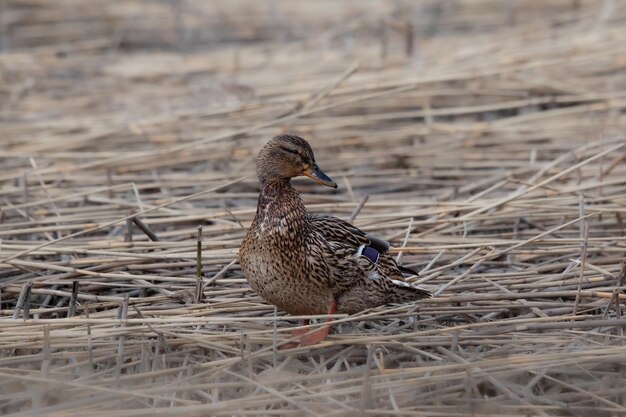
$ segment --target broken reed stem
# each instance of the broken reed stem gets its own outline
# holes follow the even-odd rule
[[[404,30],[405,36],[405,53],[407,57],[411,57],[414,53],[415,46],[414,45],[414,34],[413,25],[411,21],[406,21]]]
[[[44,343],[42,351],[41,378],[48,378],[51,362],[51,352],[50,329],[50,325],[46,323],[43,327],[43,339]]]
[[[236,264],[239,261],[235,260],[234,260],[230,262],[230,263],[226,265],[221,269],[213,276],[204,283],[205,288],[216,283],[216,281],[226,274],[232,266]]]
[[[202,268],[202,232],[203,228],[202,225],[198,225],[197,228],[196,258],[196,266],[195,273],[197,282],[196,283],[196,298],[195,296],[196,303],[202,303],[204,295],[204,290]]]
[[[614,292],[614,304],[616,319],[620,320],[622,317],[622,306],[620,298],[620,293],[624,292],[624,282],[626,278],[626,262],[622,261],[620,264],[620,270],[618,275],[617,286]],[[615,330],[620,337],[624,337],[624,327],[620,327]]]
[[[310,100],[306,102],[302,108],[302,110],[309,110],[315,108],[317,105],[343,82],[356,72],[358,69],[358,64],[359,63],[355,62],[327,86],[325,87],[311,98]]]
[[[359,202],[359,203],[355,208],[350,215],[348,219],[348,222],[353,223],[354,221],[365,205],[369,198],[369,194],[368,196],[367,194],[363,196]]]
[[[131,218],[129,218],[125,220],[126,226],[126,230],[124,240],[126,242],[132,243],[133,241],[133,224],[134,224]]]
[[[254,364],[254,360],[253,353],[249,336],[244,333],[243,341],[245,348],[245,353],[247,361],[247,376],[251,379],[255,379]]]
[[[587,258],[588,247],[589,229],[589,224],[587,219],[585,219],[583,224],[582,237],[582,251],[579,264],[580,271],[579,275],[578,286],[572,315],[574,316],[577,314],[578,306],[580,299],[582,288],[582,283],[584,275]]]
[[[18,319],[20,312],[24,308],[24,312],[23,316],[25,320],[28,319],[28,313],[26,308],[30,303],[29,299],[32,286],[32,282],[26,282],[22,287],[18,297],[14,311],[12,317],[14,319]]]
[[[401,248],[405,248],[408,242],[409,237],[411,232],[414,220],[414,219],[415,218],[411,217],[405,236],[402,243]],[[402,256],[404,252],[402,251],[401,251],[397,254],[396,258],[396,262],[399,266],[401,264]]]
[[[49,246],[56,243],[80,236],[90,232],[95,232],[122,223],[126,222],[126,220],[131,219],[136,216],[153,212],[164,208],[173,204],[189,200],[211,192],[214,192],[222,188],[230,186],[243,180],[243,178],[238,179],[233,181],[229,181],[207,190],[203,190],[193,194],[174,199],[170,201],[141,211],[101,225],[96,226],[58,238],[54,240],[46,242],[14,254],[6,258],[0,259],[0,262],[7,262],[32,252]]]
[[[371,400],[371,384],[370,379],[372,368],[373,356],[374,352],[372,346],[367,346],[367,357],[364,371],[362,381],[362,388],[360,404],[359,411],[359,416],[363,417],[367,414],[365,412],[368,407]]]
[[[132,221],[140,230],[146,234],[151,241],[159,241],[159,239],[157,235],[150,229],[148,225],[145,224],[142,220],[137,217],[132,217]]]
[[[74,316],[76,312],[77,301],[78,297],[78,291],[79,281],[75,280],[76,281],[73,281],[71,297],[69,303],[67,316],[68,318]]]
[[[618,289],[623,290],[624,283],[626,279],[626,261],[621,261],[620,266],[618,277],[618,281],[617,283]]]
[[[81,414],[128,417],[151,414],[271,415],[463,415],[497,409],[502,415],[623,414],[625,370],[616,365],[626,356],[623,340],[624,230],[625,129],[626,87],[621,66],[626,17],[620,7],[598,20],[603,1],[523,5],[476,2],[442,8],[428,1],[419,8],[433,19],[419,21],[409,6],[369,2],[355,15],[352,3],[337,3],[330,21],[320,7],[290,8],[277,1],[264,15],[247,0],[241,3],[178,5],[174,14],[168,6],[149,7],[149,13],[132,13],[138,24],[127,32],[128,6],[73,9],[70,27],[55,2],[29,2],[32,13],[20,13],[11,2],[0,2],[15,30],[1,34],[19,54],[1,52],[5,106],[0,131],[4,146],[0,151],[0,291],[0,380],[10,391],[2,404],[4,413]],[[259,188],[253,161],[264,141],[290,126],[310,141],[319,163],[344,181],[338,190],[322,189],[308,180],[293,181],[309,211],[348,219],[365,232],[388,240],[401,261],[422,273],[415,282],[440,295],[417,303],[372,308],[352,316],[336,316],[334,331],[321,345],[279,352],[299,317],[286,315],[251,292],[238,264],[238,247],[255,214]],[[250,39],[250,28],[272,28],[265,41],[225,47],[220,39]],[[230,24],[215,37],[205,18],[217,12]],[[168,28],[175,27],[175,47],[190,54],[145,54],[154,48],[169,51]],[[291,37],[274,18],[299,28],[296,40],[277,42]],[[106,54],[123,43],[133,45],[121,54]],[[580,37],[580,28],[594,28],[594,36]],[[200,249],[195,225],[203,223]],[[554,16],[576,16],[555,25]],[[48,385],[69,396],[48,394]],[[215,48],[202,47],[206,34]]]
[[[119,380],[121,376],[123,363],[124,363],[124,344],[125,338],[124,334],[120,334],[118,339],[118,343],[116,361],[116,377],[117,385],[119,385]],[[129,303],[129,297],[127,294],[119,307],[118,312],[118,319],[121,321],[119,327],[122,328],[127,327],[125,322],[127,318]]]
[[[91,330],[91,324],[89,321],[86,324],[86,335],[88,363],[88,369],[89,373],[93,373],[94,371],[93,348]],[[85,319],[89,320],[89,303],[85,301],[84,306]]]

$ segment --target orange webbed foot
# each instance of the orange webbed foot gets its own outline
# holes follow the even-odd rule
[[[323,327],[310,333],[304,334],[300,339],[300,346],[310,346],[315,345],[319,343],[324,340],[329,333],[330,329],[329,324]]]
[[[292,342],[279,346],[280,350],[293,348],[303,346],[310,346],[315,345],[324,340],[329,333],[331,326],[327,324],[317,330],[303,329],[294,329],[291,333],[292,338],[301,337],[299,342]],[[328,311],[329,315],[337,313],[337,303],[335,300]],[[304,320],[302,324],[308,325],[309,320]],[[325,324],[333,320],[331,319],[326,319]]]
[[[293,339],[300,338],[306,334],[309,330],[309,329],[304,328],[306,329],[295,329],[291,331],[291,337],[289,338]],[[295,341],[297,342],[291,342],[284,344],[280,345],[278,349],[281,350],[296,348],[296,347],[300,346],[300,342]],[[302,321],[301,325],[305,326],[309,324],[309,321],[310,320],[306,319]]]

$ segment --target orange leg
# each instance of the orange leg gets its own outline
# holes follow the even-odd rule
[[[315,345],[325,339],[328,334],[331,326],[327,324],[312,332],[310,331],[294,330],[292,333],[293,336],[300,336],[300,346],[310,346]],[[335,314],[337,311],[337,300],[335,300],[328,310],[328,314]],[[325,320],[324,319],[324,323],[329,323],[333,319],[329,318]],[[295,346],[289,346],[290,348]]]
[[[328,335],[331,325],[325,325],[319,329],[312,332],[307,329],[301,329],[293,330],[291,334],[294,337],[300,337],[300,343],[293,342],[282,345],[279,348],[280,350],[293,348],[301,346],[307,346],[314,345],[322,341]],[[329,309],[327,314],[335,314],[337,310],[337,301],[335,300]],[[309,325],[309,320],[303,320],[303,325]],[[325,322],[327,323],[333,320],[329,318],[324,321]]]
[[[319,329],[307,334],[303,335],[300,340],[300,346],[309,346],[317,344],[324,340],[330,331],[331,325],[326,324]],[[337,301],[334,299],[333,303],[328,311],[328,314],[335,314],[337,310]],[[331,317],[325,320],[325,323],[332,321]]]
[[[308,329],[295,329],[291,331],[291,338],[298,338],[302,337],[305,333],[309,331]],[[301,344],[298,342],[292,342],[280,345],[278,349],[281,350],[290,349],[298,347]],[[301,321],[301,325],[305,326],[309,324],[309,319],[305,319]]]
[[[293,331],[292,329],[291,336],[292,338],[304,335],[306,333],[310,330],[307,329],[294,329]],[[302,326],[308,326],[310,321],[308,319],[304,319],[301,323]]]

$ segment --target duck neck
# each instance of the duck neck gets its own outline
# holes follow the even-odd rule
[[[307,214],[305,206],[297,191],[293,188],[288,179],[280,178],[276,178],[262,182],[262,188],[259,198],[256,215],[254,221],[260,229],[270,233],[278,233],[290,237],[296,235],[303,235],[307,226],[306,218]]]

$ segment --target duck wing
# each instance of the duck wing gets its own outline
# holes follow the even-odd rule
[[[344,305],[344,312],[352,313],[365,308],[387,303],[401,303],[413,301],[430,296],[429,292],[412,284],[403,281],[402,272],[416,274],[412,270],[398,266],[392,256],[388,252],[390,246],[388,242],[383,239],[367,234],[360,229],[344,220],[330,216],[318,214],[310,214],[309,218],[313,239],[318,242],[324,242],[320,246],[325,248],[323,255],[326,263],[331,270],[330,279],[340,299],[340,304]]]
[[[335,270],[335,274],[341,277],[346,277],[347,281],[352,281],[351,275],[356,275],[353,279],[362,279],[363,272],[368,276],[368,271],[375,272],[385,278],[403,280],[402,272],[415,274],[415,272],[407,268],[400,268],[388,252],[390,246],[388,242],[378,237],[368,234],[346,221],[336,217],[318,214],[310,214],[309,218],[312,231],[317,240],[325,240],[328,253],[327,262]]]
[[[320,231],[325,238],[331,241],[339,241],[346,240],[345,244],[351,244],[356,247],[364,244],[371,247],[380,253],[385,253],[389,250],[390,246],[386,240],[370,234],[367,234],[357,227],[342,219],[331,216],[319,214],[308,214],[313,228]]]

